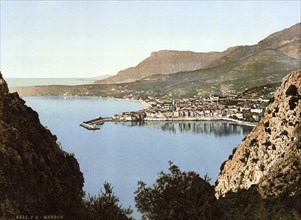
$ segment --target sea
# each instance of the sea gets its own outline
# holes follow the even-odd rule
[[[5,78],[5,79],[7,83],[10,88],[15,87],[31,86],[44,85],[79,85],[88,84],[93,82],[94,81],[88,78]]]
[[[136,101],[111,99],[106,99],[98,97],[23,97],[27,105],[31,107],[38,112],[41,122],[44,126],[50,129],[52,133],[56,135],[59,143],[66,152],[73,153],[78,161],[85,180],[84,187],[86,194],[98,195],[104,183],[109,182],[113,187],[114,194],[120,199],[120,204],[126,208],[130,206],[134,209],[134,216],[137,220],[141,216],[135,209],[134,192],[137,188],[137,183],[141,180],[150,185],[154,183],[160,171],[168,172],[168,161],[171,161],[183,171],[194,171],[203,176],[208,175],[213,185],[219,173],[221,164],[228,158],[232,151],[253,128],[225,121],[158,121],[139,123],[124,122],[120,123],[108,122],[95,131],[87,130],[79,126],[80,123],[97,117],[108,117],[118,113],[143,109],[142,104]]]

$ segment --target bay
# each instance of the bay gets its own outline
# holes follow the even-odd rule
[[[55,85],[80,85],[92,83],[93,80],[86,79],[82,78],[6,78],[7,83],[9,88],[17,87],[32,86],[36,86]]]
[[[68,152],[74,153],[79,163],[85,179],[84,190],[93,195],[97,195],[105,181],[112,183],[114,193],[118,196],[123,207],[135,207],[134,196],[138,181],[142,180],[149,184],[153,184],[159,171],[168,171],[168,161],[172,161],[182,170],[187,171],[194,170],[202,176],[208,174],[212,179],[212,184],[214,184],[222,162],[226,160],[233,150],[250,131],[252,127],[243,126],[224,121],[203,121],[193,122],[177,121],[173,122],[159,121],[140,123],[105,123],[98,131],[89,131],[79,126],[81,122],[100,116],[104,117],[111,116],[117,113],[142,109],[142,105],[138,102],[122,100],[94,98],[90,97],[23,97],[28,105],[38,112],[43,125],[48,127],[57,137],[63,149]]]

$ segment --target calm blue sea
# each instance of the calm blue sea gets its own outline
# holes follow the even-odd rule
[[[187,171],[192,170],[197,172],[202,176],[208,174],[214,183],[219,172],[220,166],[232,151],[252,128],[221,121],[209,122],[161,122],[133,123],[106,123],[97,131],[89,131],[79,126],[81,122],[100,116],[111,116],[116,113],[127,111],[134,111],[142,108],[141,104],[137,102],[111,99],[68,97],[25,97],[26,103],[39,113],[42,124],[46,126],[56,135],[64,150],[68,152],[74,152],[85,178],[84,190],[91,194],[98,194],[105,180],[113,185],[115,193],[124,207],[135,207],[134,196],[138,181],[142,180],[149,184],[153,184],[159,171],[168,171],[168,161],[172,161],[183,170]]]
[[[85,79],[81,78],[5,78],[9,87],[11,88],[16,87],[30,86],[49,85],[77,85],[88,84],[92,82],[92,80]]]

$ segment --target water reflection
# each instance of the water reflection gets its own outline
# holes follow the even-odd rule
[[[94,98],[66,97],[26,97],[26,103],[37,111],[43,124],[56,134],[65,151],[74,152],[79,163],[85,179],[84,191],[93,195],[97,195],[103,182],[110,182],[114,187],[114,191],[119,198],[124,207],[135,206],[134,196],[133,192],[137,189],[137,181],[142,180],[149,184],[153,184],[159,171],[167,171],[167,161],[171,160],[184,171],[189,171],[193,170],[203,176],[207,173],[212,179],[213,184],[219,172],[221,164],[228,158],[234,148],[240,143],[242,138],[253,128],[234,124],[228,121],[158,121],[139,123],[105,123],[100,131],[92,132],[80,127],[79,123],[85,120],[94,118],[100,115],[106,117],[112,116],[117,112],[137,111],[143,107],[139,103],[120,100],[106,100]]]
[[[249,133],[254,127],[243,125],[239,125],[235,123],[226,121],[144,121],[142,122],[118,122],[118,124],[122,124],[123,126],[136,127],[134,126],[147,127],[157,129],[159,129],[165,132],[179,133],[200,134],[213,134],[218,137],[227,136],[235,134],[245,135]]]

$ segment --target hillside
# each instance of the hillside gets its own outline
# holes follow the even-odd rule
[[[197,53],[186,51],[161,51],[152,53],[152,55],[134,67],[121,71],[115,76],[110,77],[104,80],[97,81],[96,83],[105,83],[107,84],[137,82],[138,84],[142,81],[147,81],[151,80],[153,84],[159,84],[166,79],[166,74],[178,83],[167,86],[185,89],[186,87],[195,86],[192,84],[202,84],[198,86],[203,88],[202,81],[202,74],[213,70],[214,74],[206,77],[207,83],[212,84],[208,87],[217,87],[210,90],[206,89],[206,93],[222,93],[242,92],[246,87],[262,85],[277,82],[289,72],[300,67],[301,51],[301,24],[299,23],[291,27],[272,34],[255,45],[249,46],[240,46],[232,47],[223,52]],[[189,74],[189,83],[182,82],[181,74]],[[250,79],[252,85],[248,86],[242,82]],[[266,79],[267,75],[271,77]],[[240,82],[232,82],[238,80]]]
[[[17,93],[9,93],[6,83],[0,74],[0,179],[0,218],[8,218],[20,214],[28,215],[26,214],[46,215],[53,214],[62,215],[70,218],[77,215],[80,208],[83,194],[82,188],[84,180],[78,164],[75,158],[71,155],[61,150],[57,143],[56,136],[52,135],[49,130],[41,125],[37,113],[30,108],[26,106],[24,101],[19,97]]]
[[[163,74],[170,74],[182,71],[188,71],[200,69],[210,67],[211,63],[227,54],[233,50],[231,49],[223,52],[198,53],[190,51],[182,51],[164,50],[156,52],[151,53],[150,57],[147,58],[140,63],[136,67],[132,67],[121,71],[115,76],[112,76],[104,80],[96,81],[96,83],[109,83],[107,84],[116,83],[124,83],[133,82],[144,78],[152,75]]]
[[[196,96],[200,96],[204,97],[212,95],[227,96],[234,96],[260,98],[270,98],[272,93],[276,90],[278,84],[286,74],[301,67],[301,57],[300,53],[301,43],[301,24],[299,23],[289,28],[272,34],[255,45],[249,46],[239,46],[230,48],[223,52],[197,53],[186,51],[162,51],[156,52],[136,66],[125,71],[121,71],[117,76],[113,76],[90,85],[70,86],[39,86],[33,87],[13,88],[14,91],[18,91],[21,96],[50,95],[64,95],[97,96],[123,98],[148,99],[149,96],[160,98],[190,98]],[[190,68],[196,68],[197,64],[199,69],[191,71],[185,71]],[[179,72],[172,73],[174,70]],[[186,67],[186,70],[180,70]]]
[[[182,97],[191,97],[196,95],[203,96],[207,96],[211,94],[215,94],[223,96],[236,95],[243,92],[248,89],[255,87],[277,83],[288,73],[301,67],[301,57],[298,51],[301,46],[301,25],[297,24],[292,27],[271,35],[257,45],[249,46],[242,46],[234,48],[226,55],[212,63],[209,68],[202,69],[194,71],[179,72],[174,74],[164,75],[157,75],[150,77],[146,80],[142,80],[126,85],[127,89],[142,90],[147,93],[156,92],[161,96]],[[280,34],[282,40],[272,40]],[[286,48],[284,52],[283,48]]]
[[[9,93],[8,87],[0,72],[0,180],[0,219],[83,219],[87,220],[102,219],[119,219],[117,220],[131,219],[132,210],[123,208],[118,204],[119,200],[114,194],[112,190],[112,186],[108,183],[104,183],[104,188],[98,196],[89,196],[85,197],[83,190],[84,179],[77,161],[72,153],[67,153],[58,145],[56,136],[51,134],[49,130],[40,124],[38,113],[25,105],[25,101],[21,99],[17,93]]]
[[[301,38],[301,34],[300,23],[281,31],[274,33],[270,35],[266,38],[258,43],[258,50],[275,49],[276,49],[285,53],[292,57],[299,59],[300,59],[301,55],[301,48],[300,44]]]
[[[255,185],[258,189],[258,191],[263,198],[274,196],[290,195],[291,196],[301,193],[300,183],[301,179],[301,68],[284,78],[280,87],[272,98],[264,116],[255,128],[237,148],[233,152],[229,159],[222,165],[215,189],[217,198],[223,196],[229,192],[237,192],[244,189],[248,189]]]

